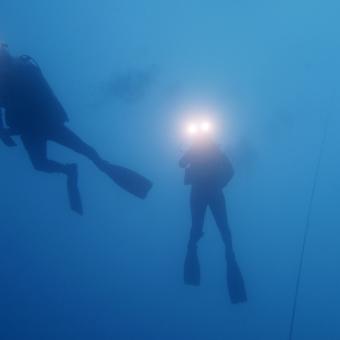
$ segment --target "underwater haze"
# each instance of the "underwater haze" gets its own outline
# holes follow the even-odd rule
[[[115,185],[86,159],[54,143],[49,146],[49,158],[79,164],[79,184],[84,206],[84,216],[80,217],[69,209],[63,176],[45,174],[34,170],[19,140],[17,148],[1,147],[0,250],[0,340],[43,340],[112,340],[288,340],[298,270],[313,184],[316,183],[295,320],[294,340],[340,339],[340,210],[340,110],[340,45],[339,0],[240,1],[214,0],[99,0],[46,1],[0,0],[0,40],[7,42],[13,55],[27,54],[35,59],[69,115],[69,126],[108,160],[136,170],[152,180],[155,185],[146,200],[138,200]],[[248,291],[248,303],[237,305],[230,304],[225,279],[224,249],[212,216],[208,214],[199,250],[202,274],[201,287],[193,288],[183,284],[183,266],[190,226],[189,188],[184,186],[183,173],[177,164],[187,145],[180,131],[187,120],[186,107],[209,107],[219,128],[218,143],[231,156],[236,176],[225,191],[235,249]],[[314,178],[321,147],[322,154],[319,172]]]

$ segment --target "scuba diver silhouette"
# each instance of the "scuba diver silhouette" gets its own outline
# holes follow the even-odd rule
[[[209,207],[212,213],[217,225],[225,247],[225,254],[227,265],[227,280],[230,299],[233,304],[247,302],[247,296],[242,275],[236,260],[232,242],[232,238],[228,223],[225,200],[223,189],[229,182],[233,176],[234,172],[231,162],[213,141],[207,136],[199,136],[194,140],[193,144],[180,160],[179,165],[185,169],[185,184],[191,186],[191,194],[190,201],[192,220],[192,224],[191,229],[184,266],[184,282],[189,285],[200,286],[200,268],[197,250],[198,241],[202,238],[203,234],[204,220],[207,208]]]
[[[68,117],[64,109],[48,84],[36,62],[29,56],[14,57],[9,53],[7,45],[3,44],[0,47],[0,109],[4,109],[6,128],[3,123],[3,118],[0,110],[0,139],[8,146],[16,146],[11,136],[19,135],[33,165],[36,170],[48,173],[57,173],[64,174],[67,178],[67,185],[71,208],[80,214],[83,212],[81,200],[78,189],[77,182],[78,172],[76,164],[64,164],[48,159],[47,154],[47,142],[52,141],[64,146],[88,158],[102,171],[108,175],[117,184],[127,191],[141,198],[145,198],[152,185],[150,181],[133,171],[110,163],[102,159],[95,150],[81,139],[65,125],[68,121]]]

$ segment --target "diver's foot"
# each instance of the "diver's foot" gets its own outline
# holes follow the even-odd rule
[[[78,187],[78,168],[76,164],[68,164],[67,166],[66,164],[67,185],[69,200],[71,209],[77,213],[81,215],[83,214],[83,210],[82,203],[79,190]]]
[[[232,304],[236,304],[243,303],[247,302],[247,295],[243,277],[239,267],[236,261],[235,260],[233,261],[229,261],[227,268],[227,281],[230,299],[232,303]]]
[[[197,248],[195,247],[189,247],[187,253],[185,260],[184,267],[184,283],[188,285],[195,286],[199,286],[200,284],[200,268],[199,261],[197,253]]]

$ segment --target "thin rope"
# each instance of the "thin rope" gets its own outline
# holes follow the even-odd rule
[[[312,189],[307,211],[307,216],[304,233],[298,271],[293,304],[289,335],[289,340],[293,340],[296,321],[296,314],[298,301],[301,285],[301,281],[304,264],[305,259],[306,247],[311,227],[311,217],[313,205],[315,199],[315,195],[319,177],[322,160],[323,155],[325,147],[330,124],[331,113],[329,113],[325,125],[318,156],[315,171]]]

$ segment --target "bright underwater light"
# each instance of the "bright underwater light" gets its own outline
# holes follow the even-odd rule
[[[196,136],[204,136],[209,135],[212,131],[212,126],[211,122],[207,120],[202,120],[204,121],[190,122],[187,126],[187,133],[188,135],[193,137]]]
[[[187,128],[187,130],[188,134],[192,136],[197,134],[199,130],[197,124],[193,123],[190,123]]]

